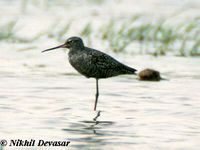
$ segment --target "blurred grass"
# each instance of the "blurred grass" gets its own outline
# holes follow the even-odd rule
[[[43,34],[39,35],[39,37],[47,35],[49,38],[56,38],[56,40],[62,42],[64,39],[65,41],[65,36],[70,28],[71,26],[71,21],[67,22],[68,23],[61,26],[60,27],[58,22],[60,21],[56,21],[57,22],[52,25],[52,27],[51,25],[49,29],[46,30],[48,31],[41,33]]]
[[[159,55],[165,55],[172,52],[176,55],[183,56],[200,56],[200,23],[199,18],[195,18],[189,22],[184,22],[173,26],[166,23],[166,20],[161,19],[154,22],[149,21],[145,22],[140,21],[141,17],[135,16],[134,19],[126,20],[123,23],[116,25],[116,21],[111,20],[108,24],[103,26],[101,29],[102,40],[108,41],[110,48],[115,52],[120,52],[125,51],[126,47],[127,47],[133,43],[140,43],[140,54],[151,54],[156,56]],[[147,45],[153,45],[153,47],[149,47]],[[148,51],[149,48],[153,50]],[[144,46],[146,46],[144,51]]]
[[[76,32],[86,40],[88,45],[91,45],[92,37],[97,38],[98,42],[108,45],[108,49],[112,50],[113,52],[120,53],[124,53],[128,51],[136,52],[136,51],[140,54],[148,54],[157,56],[170,54],[182,56],[200,56],[200,17],[197,17],[187,22],[184,22],[173,25],[167,23],[167,19],[148,20],[142,15],[135,15],[131,17],[124,19],[113,19],[101,24],[97,29],[93,22],[89,22],[82,26],[82,30]],[[73,30],[73,25],[72,21],[69,21],[65,24],[59,25],[59,22],[57,21],[48,29],[32,39],[28,41],[29,40],[22,39],[15,36],[14,28],[16,24],[16,21],[11,21],[4,24],[0,22],[1,31],[0,32],[0,41],[21,42],[32,42],[38,40],[42,37],[52,38],[60,42],[65,41],[69,30]],[[137,50],[135,50],[135,44],[138,44],[139,46]]]
[[[85,27],[84,26],[80,33],[81,37],[83,37],[84,39],[84,36],[87,40],[88,45],[91,45],[91,38],[92,32],[93,30],[92,25],[90,22],[86,24]]]
[[[0,22],[0,30],[1,28],[0,33],[0,41],[5,40],[10,40],[14,38],[14,27],[16,23],[16,21],[10,21],[6,23],[2,23],[2,25]]]

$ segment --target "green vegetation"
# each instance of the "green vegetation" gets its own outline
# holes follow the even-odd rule
[[[65,41],[65,36],[70,28],[71,26],[71,20],[69,23],[65,24],[61,27],[58,26],[58,20],[56,23],[51,26],[48,30],[40,35],[39,36],[39,37],[47,35],[49,38],[56,38],[57,41],[61,41],[61,43],[64,39]]]
[[[166,24],[166,20],[159,20],[154,23],[148,22],[141,22],[141,17],[136,16],[132,19],[123,21],[123,23],[116,25],[116,21],[111,20],[108,24],[103,26],[102,35],[102,40],[105,40],[109,42],[110,47],[113,51],[118,52],[124,51],[127,47],[133,43],[140,43],[140,53],[150,54],[155,55],[165,55],[169,52],[173,52],[178,55],[183,56],[189,55],[196,56],[200,54],[200,27],[199,18],[195,18],[195,19],[188,23],[182,23],[174,26]],[[149,48],[154,49],[149,51]],[[144,45],[145,47],[145,52],[144,49]]]
[[[174,24],[167,23],[167,19],[149,20],[144,16],[140,15],[136,15],[130,18],[121,19],[112,19],[109,21],[101,24],[97,28],[93,22],[89,22],[84,25],[77,33],[86,40],[87,40],[87,44],[91,44],[93,37],[103,44],[107,44],[109,49],[117,53],[124,52],[132,52],[142,54],[148,54],[157,56],[162,55],[170,54],[182,56],[200,56],[200,17],[197,17],[192,20],[185,22]],[[64,41],[69,31],[72,30],[73,23],[74,22],[70,21],[65,24],[60,25],[58,21],[48,29],[42,33],[32,39],[28,41],[22,39],[16,38],[14,31],[14,27],[17,21],[11,21],[7,23],[2,25],[0,24],[1,29],[0,34],[0,41],[4,41],[4,40],[12,42],[32,42],[41,38],[45,36],[49,38],[53,38],[58,41]],[[137,49],[134,45],[139,45]]]
[[[92,25],[93,24],[89,23],[87,24],[86,24],[84,28],[82,30],[80,34],[81,36],[87,38],[88,44],[91,45],[91,39],[92,29]]]
[[[0,41],[5,40],[12,40],[14,36],[14,27],[16,23],[16,21],[10,21],[10,22],[2,24],[0,24],[0,30],[1,28],[0,33]]]

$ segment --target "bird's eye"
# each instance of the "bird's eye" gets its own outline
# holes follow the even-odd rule
[[[71,41],[66,42],[69,44],[73,42]]]

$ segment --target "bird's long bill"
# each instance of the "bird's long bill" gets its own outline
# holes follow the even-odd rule
[[[67,46],[64,44],[60,45],[49,49],[43,50],[42,53],[48,51],[49,51],[60,48],[65,48]]]

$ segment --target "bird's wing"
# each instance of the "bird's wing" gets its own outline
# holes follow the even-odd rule
[[[96,68],[107,69],[112,69],[116,68],[115,69],[119,67],[122,67],[123,65],[112,57],[102,52],[95,50],[93,50],[91,55],[92,63],[93,63],[98,67]]]
[[[136,70],[125,65],[121,63],[112,57],[100,51],[89,48],[86,48],[84,52],[84,56],[83,53],[80,58],[82,64],[77,67],[78,66],[74,66],[79,72],[87,77],[104,78],[115,76],[122,74],[134,74],[134,73]]]

